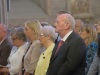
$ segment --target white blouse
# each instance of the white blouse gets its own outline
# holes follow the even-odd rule
[[[18,49],[18,47],[14,46],[13,46],[11,50],[11,52],[7,60],[8,64],[6,66],[10,68],[11,67],[9,59]]]
[[[25,53],[28,47],[28,43],[25,43],[25,44],[19,47],[17,51],[10,56],[9,59],[11,67],[9,69],[10,75],[13,75],[19,73],[22,69],[22,60]]]

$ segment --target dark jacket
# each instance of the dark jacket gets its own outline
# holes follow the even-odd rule
[[[10,54],[12,47],[12,45],[10,41],[6,38],[1,44],[0,47],[0,65],[2,65],[6,66],[7,64],[7,60]]]
[[[52,54],[48,70],[47,69],[47,74],[45,75],[85,75],[86,60],[86,56],[85,58],[86,52],[85,54],[86,50],[86,47],[84,42],[81,37],[80,37],[74,32],[72,32],[68,37],[67,39],[61,47],[56,55],[54,55],[57,47],[57,44],[56,44],[52,53]]]

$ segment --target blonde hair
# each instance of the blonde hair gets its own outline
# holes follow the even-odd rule
[[[85,45],[87,45],[94,41],[97,41],[97,33],[95,27],[92,25],[83,25],[83,28],[82,26],[81,31],[85,31],[90,34],[90,37],[88,38],[89,40],[87,44]]]
[[[39,21],[37,20],[33,20],[25,22],[25,26],[28,26],[33,32],[34,30],[34,35],[35,37],[33,38],[38,39],[39,38],[40,30],[41,26],[42,27]]]

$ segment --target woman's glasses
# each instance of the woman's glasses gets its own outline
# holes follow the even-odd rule
[[[12,38],[11,37],[12,41],[14,41],[18,38]]]

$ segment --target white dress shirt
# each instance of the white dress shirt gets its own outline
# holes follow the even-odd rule
[[[66,34],[61,40],[63,40],[65,42],[68,37],[73,31],[72,29],[71,31]]]

